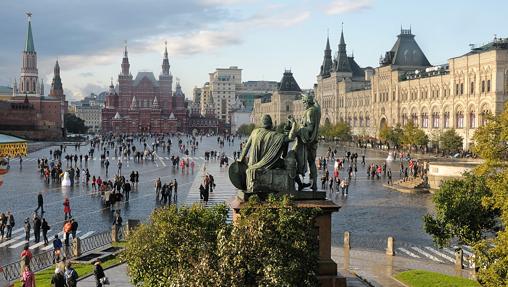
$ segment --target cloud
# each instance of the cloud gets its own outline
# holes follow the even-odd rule
[[[84,72],[79,74],[81,75],[79,76],[86,77],[93,77],[94,75],[93,73],[89,72]]]
[[[325,7],[325,13],[329,15],[344,14],[344,13],[361,11],[369,9],[373,6],[372,0],[335,0]]]

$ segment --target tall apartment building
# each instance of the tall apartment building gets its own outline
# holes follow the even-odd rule
[[[215,72],[209,74],[210,80],[203,87],[201,93],[201,114],[206,114],[206,109],[208,101],[208,97],[212,96],[215,109],[215,113],[216,117],[230,124],[230,112],[233,111],[237,103],[237,91],[241,90],[242,85],[241,78],[241,72],[243,71],[236,66],[232,66],[228,68],[217,68]]]

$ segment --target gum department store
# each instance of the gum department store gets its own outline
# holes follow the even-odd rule
[[[360,68],[352,56],[347,55],[343,31],[341,34],[337,52],[333,60],[329,40],[327,39],[324,57],[314,90],[316,98],[322,109],[322,124],[346,121],[351,127],[354,134],[377,137],[382,126],[404,125],[410,121],[422,128],[431,138],[436,138],[444,129],[455,128],[458,134],[464,138],[464,148],[469,148],[475,128],[486,122],[486,113],[498,114],[503,110],[508,91],[508,38],[494,38],[492,42],[472,49],[467,54],[449,59],[447,64],[432,66],[416,42],[411,30],[402,29],[394,45],[381,59],[379,68]],[[284,98],[272,96],[271,102],[257,100],[253,113],[252,120],[257,121],[263,113],[267,113],[282,122],[287,114],[301,114],[303,108],[296,95],[292,94]]]

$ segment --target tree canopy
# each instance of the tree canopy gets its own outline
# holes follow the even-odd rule
[[[440,137],[441,147],[441,149],[448,153],[456,152],[462,149],[463,145],[463,138],[459,135],[456,133],[455,129],[449,129],[442,133]]]
[[[255,124],[251,123],[252,124],[243,124],[238,128],[237,133],[243,136],[249,136],[251,133],[255,128],[256,127]]]
[[[436,216],[428,214],[424,217],[425,231],[433,236],[434,242],[441,247],[448,246],[452,239],[457,239],[460,244],[468,244],[473,245],[484,237],[485,232],[492,231],[495,226],[495,218],[497,214],[496,210],[490,207],[482,205],[482,200],[491,195],[491,191],[486,185],[485,178],[474,174],[466,173],[463,178],[445,181],[434,195],[433,199],[436,209]]]
[[[401,143],[403,136],[403,131],[399,124],[398,123],[395,127],[391,127],[385,126],[384,127],[380,129],[379,136],[380,139],[389,143],[395,146],[399,146]]]
[[[472,150],[484,160],[482,164],[476,171],[477,174],[486,178],[486,185],[491,191],[491,195],[485,197],[482,202],[484,206],[500,210],[500,217],[498,218],[500,226],[500,230],[491,238],[485,240],[476,246],[477,264],[482,267],[478,274],[479,281],[484,285],[488,287],[501,286],[508,286],[508,231],[506,228],[508,225],[508,166],[506,161],[508,149],[508,105],[505,105],[504,111],[499,115],[494,117],[490,115],[486,125],[479,127],[476,131],[474,137],[475,144]]]
[[[328,139],[335,139],[341,141],[348,141],[352,139],[352,136],[351,127],[345,122],[342,121],[334,125],[327,123],[319,128],[319,134],[324,137]]]
[[[85,124],[84,120],[71,113],[66,113],[64,116],[64,126],[67,131],[67,132],[79,134],[82,133],[86,133],[88,129],[85,125]]]
[[[167,207],[154,211],[148,223],[140,225],[129,237],[123,256],[129,267],[131,279],[134,284],[141,286],[308,286],[317,286],[318,260],[317,236],[313,220],[318,211],[314,209],[296,208],[288,198],[278,199],[270,197],[266,203],[260,203],[253,197],[242,209],[240,219],[234,224],[227,224],[227,207],[222,205],[207,208],[197,204],[190,207]]]
[[[429,141],[428,137],[422,129],[419,128],[411,121],[405,125],[402,134],[402,138],[401,143],[407,145],[411,147],[414,146],[422,146],[427,145],[428,141]]]

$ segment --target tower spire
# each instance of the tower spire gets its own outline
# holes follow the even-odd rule
[[[28,25],[27,36],[25,46],[25,52],[35,52],[34,44],[33,39],[31,23],[32,12],[26,12],[26,13],[28,20]]]
[[[169,62],[167,48],[167,41],[165,41],[165,48],[163,61],[162,66],[162,75],[165,76],[169,76],[170,65]]]
[[[130,75],[129,68],[130,70],[130,66],[128,58],[127,44],[127,40],[125,40],[124,53],[124,58],[123,56],[121,67],[122,71],[121,75],[124,76],[128,77]]]
[[[49,96],[57,98],[63,100],[65,98],[62,84],[60,74],[60,67],[57,59],[55,64],[54,71],[54,76],[52,82],[50,91]]]
[[[335,69],[333,69],[337,72],[351,72],[351,68],[348,57],[347,58],[346,45],[344,38],[343,27],[343,22],[342,22],[340,39],[338,47],[338,51],[337,56],[335,62]]]
[[[325,48],[324,53],[324,57],[322,65],[321,64],[320,76],[325,77],[329,76],[330,74],[330,69],[331,71],[333,65],[332,56],[332,52],[330,46],[328,32],[327,33],[327,39]]]

